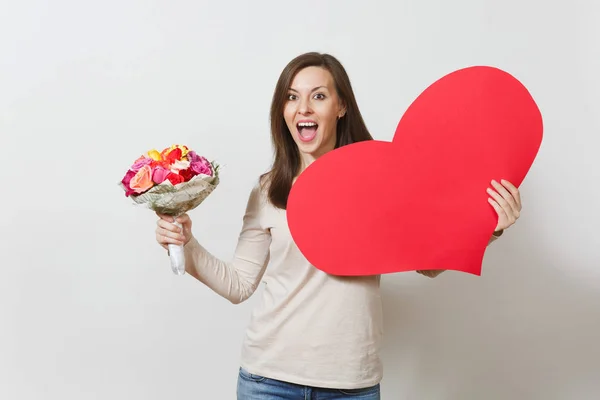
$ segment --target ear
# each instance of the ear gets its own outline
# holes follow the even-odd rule
[[[347,108],[346,110],[346,106],[342,103],[340,103],[340,108],[337,117],[339,119],[343,118],[346,114]]]

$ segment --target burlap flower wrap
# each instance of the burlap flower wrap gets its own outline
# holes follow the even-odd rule
[[[131,196],[131,198],[135,203],[146,207],[158,213],[175,217],[179,216],[197,207],[212,193],[219,183],[219,178],[216,172],[217,167],[215,167],[215,176],[197,175],[191,181],[179,184],[175,186],[168,181],[153,187],[145,193],[139,195]]]

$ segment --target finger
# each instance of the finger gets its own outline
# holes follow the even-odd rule
[[[177,245],[181,245],[184,243],[184,239],[183,235],[178,235],[166,230],[161,230],[156,233],[156,238],[159,244],[163,245],[173,244]]]
[[[178,240],[184,240],[185,236],[183,232],[180,228],[175,227],[175,230],[173,230],[165,229],[161,228],[157,230],[157,234],[159,234],[166,237],[171,238]]]
[[[518,205],[517,205],[515,200],[511,193],[503,186],[499,183],[494,180],[492,180],[492,184],[497,191],[510,206],[514,211],[514,213],[518,213]]]
[[[497,189],[507,201],[511,206],[514,211],[515,215],[517,218],[520,210],[520,206],[517,199],[514,195],[513,190],[511,190],[507,187],[495,181],[491,181]],[[518,189],[517,192],[518,194]]]
[[[495,201],[497,205],[499,205],[503,212],[509,220],[515,219],[514,218],[514,216],[513,216],[515,212],[513,208],[500,194],[489,188],[487,189],[488,193]]]
[[[498,202],[491,198],[488,198],[488,201],[492,206],[495,210],[498,216],[498,218],[499,222],[502,218],[509,219],[508,215],[507,215],[505,210],[498,203]],[[504,229],[504,226],[500,228]]]
[[[173,223],[162,219],[158,219],[157,224],[158,228],[166,230],[177,233],[181,233],[183,229],[179,227]]]
[[[499,190],[502,192],[504,197],[506,198],[512,209],[512,214],[515,220],[520,217],[521,205],[519,193],[518,189],[513,185],[509,182],[505,180],[500,181],[508,184],[505,186],[501,186]],[[501,185],[494,181],[498,186]]]
[[[519,189],[510,182],[505,180],[501,180],[502,185],[503,185],[509,190],[516,202],[518,206],[518,211],[521,211],[522,207],[522,205],[520,193]]]
[[[156,233],[165,236],[177,238],[179,239],[185,237],[183,228],[178,226],[173,223],[160,219],[157,222]]]
[[[190,221],[190,218],[188,214],[186,213],[178,217],[176,220],[178,223],[185,224]]]
[[[180,241],[172,240],[174,239],[168,239],[167,237],[167,239],[160,242],[159,243],[163,249],[168,250],[168,247],[169,245],[182,246],[184,245],[184,242]]]

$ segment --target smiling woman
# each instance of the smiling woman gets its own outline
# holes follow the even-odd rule
[[[374,400],[380,399],[380,383],[383,373],[379,351],[382,343],[383,317],[379,275],[344,277],[327,274],[311,265],[298,248],[291,235],[286,216],[287,199],[295,178],[310,164],[328,151],[353,143],[372,139],[358,108],[348,76],[339,62],[333,56],[310,53],[295,58],[284,69],[277,83],[271,107],[271,132],[275,155],[272,169],[259,180],[250,194],[233,260],[225,262],[208,252],[193,236],[191,220],[187,214],[177,219],[183,228],[178,228],[169,217],[161,216],[156,233],[158,242],[184,244],[187,272],[219,294],[235,304],[245,301],[255,293],[259,283],[264,282],[263,298],[254,311],[244,341],[238,379],[238,400],[299,399],[314,398],[336,400],[355,398]],[[510,195],[510,191],[501,191],[497,200]]]
[[[268,199],[277,207],[285,210],[289,193],[294,180],[304,169],[317,158],[332,149],[352,143],[373,139],[367,128],[357,103],[350,80],[344,68],[336,58],[330,55],[311,52],[296,57],[283,70],[276,85],[271,106],[271,131],[275,154],[273,167],[268,176]]]

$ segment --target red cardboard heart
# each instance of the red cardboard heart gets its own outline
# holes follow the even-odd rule
[[[526,88],[511,75],[497,68],[481,66],[462,69],[448,74],[431,85],[412,103],[399,122],[392,142],[375,140],[348,145],[327,153],[309,166],[299,177],[293,186],[288,200],[287,217],[292,237],[302,253],[317,268],[334,275],[366,275],[430,269],[449,269],[480,275],[484,252],[497,223],[497,214],[488,201],[491,180],[505,179],[519,187],[532,165],[542,141],[543,124],[539,109]]]

